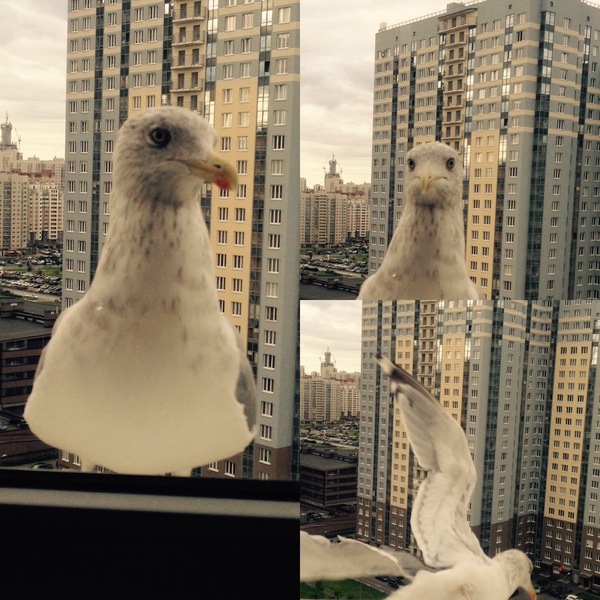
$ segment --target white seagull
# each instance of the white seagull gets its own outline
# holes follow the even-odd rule
[[[330,543],[320,536],[300,535],[301,580],[356,578],[369,575],[401,575],[413,581],[388,597],[393,600],[507,600],[518,587],[524,589],[531,600],[537,599],[531,581],[532,563],[520,550],[509,550],[490,558],[485,555],[467,520],[467,506],[477,478],[464,433],[458,423],[449,415],[422,385],[406,372],[378,353],[377,358],[381,368],[389,377],[410,443],[420,465],[430,472],[419,488],[411,516],[412,532],[423,555],[424,565],[406,552],[392,552],[343,538],[340,544]]]
[[[206,120],[189,111],[174,107],[160,107],[130,118],[121,128],[115,153],[110,227],[92,285],[82,299],[62,313],[42,356],[24,415],[33,433],[50,445],[81,456],[83,469],[99,465],[117,472],[145,474],[180,473],[242,452],[256,432],[256,392],[252,371],[236,331],[219,311],[209,236],[199,205],[199,194],[204,180],[230,189],[237,180],[233,168],[212,154],[217,136]]]
[[[423,144],[414,148],[406,154],[405,203],[402,214],[381,265],[377,271],[362,284],[358,299],[362,300],[441,299],[482,299],[482,294],[468,276],[466,267],[462,191],[463,182],[462,169],[458,153],[447,145],[438,142]]]
[[[412,532],[422,553],[426,565],[439,571],[419,571],[411,585],[392,596],[395,600],[407,598],[415,599],[464,600],[507,600],[518,587],[524,589],[532,600],[537,597],[531,582],[532,562],[522,551],[512,549],[498,554],[492,559],[485,555],[467,520],[467,509],[477,476],[464,433],[460,426],[419,382],[389,360],[378,354],[377,359],[381,368],[391,378],[391,388],[396,397],[407,436],[420,466],[430,472],[419,488],[412,512],[411,521]]]

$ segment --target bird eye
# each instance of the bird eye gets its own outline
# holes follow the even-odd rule
[[[446,164],[448,169],[451,170],[454,168],[455,164],[455,159],[453,158],[449,158]]]
[[[171,136],[170,132],[166,129],[162,128],[156,128],[151,131],[149,135],[152,144],[159,148],[163,148],[168,145],[171,140]]]
[[[415,162],[414,159],[410,158],[409,158],[407,162],[410,171],[414,170],[415,166]]]

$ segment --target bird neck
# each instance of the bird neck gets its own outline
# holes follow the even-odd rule
[[[420,263],[430,260],[451,264],[457,262],[464,263],[465,255],[464,227],[462,210],[459,206],[455,209],[408,205],[404,211],[393,236],[388,253],[399,256],[404,260],[410,259]]]
[[[174,283],[190,286],[199,290],[214,287],[214,274],[208,233],[198,203],[189,203],[177,205],[154,202],[138,202],[113,212],[106,242],[102,252],[96,275],[127,287],[136,286],[145,291],[165,288]]]

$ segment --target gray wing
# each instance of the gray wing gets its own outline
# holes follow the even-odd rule
[[[236,341],[240,355],[240,371],[238,377],[236,388],[236,399],[243,406],[249,429],[251,431],[255,428],[257,417],[257,399],[255,379],[251,366],[246,356],[245,349],[242,340],[234,326],[230,325],[234,330]]]
[[[430,471],[419,488],[411,517],[412,531],[422,552],[426,564],[435,568],[451,567],[459,562],[477,557],[487,560],[467,521],[467,510],[469,501],[476,482],[476,472],[464,433],[460,426],[441,406],[428,390],[404,370],[378,354],[377,359],[383,371],[390,376],[409,441],[420,465]]]

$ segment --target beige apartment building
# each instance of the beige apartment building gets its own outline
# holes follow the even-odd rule
[[[466,261],[469,274],[488,299],[592,299],[600,296],[600,277],[598,273],[600,190],[600,106],[598,60],[600,49],[600,6],[587,1],[559,2],[528,0],[517,3],[500,3],[490,0],[449,3],[444,11],[395,25],[382,24],[376,36],[373,130],[370,271],[374,272],[381,263],[404,204],[405,154],[415,145],[436,140],[451,145],[461,153],[464,182]]]
[[[414,459],[385,375],[377,368],[373,353],[379,349],[414,375],[426,386],[463,429],[479,476],[469,505],[468,520],[490,557],[513,546],[525,551],[542,570],[569,573],[574,581],[596,588],[600,586],[600,555],[597,550],[600,528],[597,518],[600,445],[594,441],[600,436],[597,363],[600,334],[600,303],[596,301],[569,301],[537,303],[523,301],[439,302],[364,302],[363,317],[357,535],[362,540],[420,554],[410,533],[410,511],[418,486],[426,474]]]
[[[112,187],[112,155],[119,126],[134,112],[166,104],[177,105],[199,113],[210,121],[218,134],[218,149],[236,168],[239,180],[237,188],[229,192],[207,186],[199,199],[210,231],[220,308],[239,331],[256,374],[259,399],[259,434],[254,444],[241,455],[201,469],[213,477],[290,478],[297,470],[297,447],[293,433],[298,401],[294,387],[299,268],[299,145],[299,1],[261,0],[106,0],[100,4],[90,0],[69,0],[69,24],[67,66],[67,161],[73,162],[66,175],[65,222],[75,221],[74,230],[65,232],[65,267],[81,266],[77,273],[65,272],[64,307],[70,306],[82,296],[91,284],[110,221],[110,195]]]

